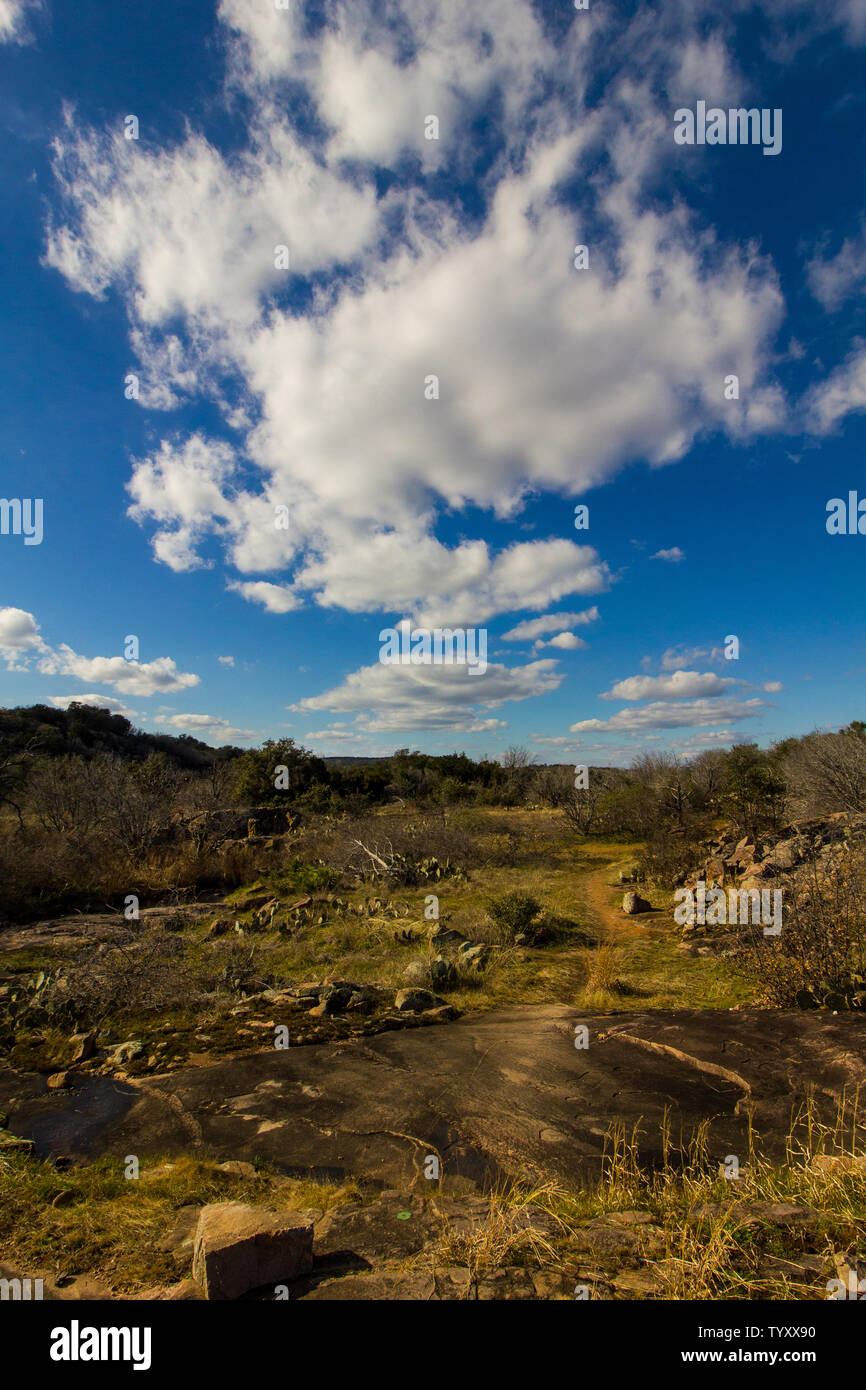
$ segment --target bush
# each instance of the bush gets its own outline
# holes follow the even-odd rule
[[[866,1009],[866,859],[861,852],[855,855],[844,851],[828,864],[815,861],[809,868],[783,882],[783,918],[781,934],[776,938],[757,938],[737,954],[740,966],[760,982],[760,1002],[776,1007],[827,1008],[834,1010]]]
[[[491,920],[503,935],[511,939],[528,931],[534,919],[541,910],[541,904],[532,896],[518,892],[512,892],[490,901],[488,908],[488,914]]]
[[[700,843],[690,834],[674,835],[662,827],[651,838],[647,844],[644,853],[637,857],[634,868],[634,880],[639,883],[650,883],[667,890],[678,885],[692,870],[701,853]]]

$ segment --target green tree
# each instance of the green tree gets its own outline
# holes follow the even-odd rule
[[[250,750],[241,755],[235,763],[234,795],[241,803],[251,805],[287,804],[317,785],[329,785],[328,769],[323,761],[289,737],[278,740],[267,740],[260,749]]]

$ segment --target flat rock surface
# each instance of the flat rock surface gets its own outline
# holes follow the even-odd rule
[[[444,1190],[466,1194],[505,1172],[531,1178],[577,1178],[599,1170],[606,1135],[613,1121],[642,1130],[642,1156],[650,1160],[660,1153],[660,1123],[667,1108],[674,1142],[709,1117],[711,1154],[745,1153],[748,1110],[768,1155],[782,1154],[793,1106],[802,1098],[807,1080],[827,1107],[866,1072],[866,1018],[754,1010],[589,1014],[561,1005],[515,1007],[463,1018],[452,1024],[326,1045],[249,1053],[120,1085],[81,1075],[69,1091],[47,1092],[45,1079],[0,1069],[0,1110],[9,1110],[9,1131],[35,1139],[37,1152],[83,1159],[106,1153],[148,1155],[197,1152],[220,1159],[265,1159],[287,1173],[366,1178],[393,1190],[424,1192],[424,1166],[430,1154],[440,1158]],[[589,1028],[589,1048],[574,1048],[575,1025]]]

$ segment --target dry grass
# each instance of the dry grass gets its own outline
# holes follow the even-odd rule
[[[120,1296],[152,1286],[175,1283],[187,1274],[159,1245],[170,1231],[180,1208],[233,1199],[278,1209],[326,1209],[359,1198],[353,1182],[339,1185],[283,1178],[264,1170],[255,1178],[225,1174],[215,1164],[184,1157],[165,1163],[155,1159],[142,1167],[139,1180],[125,1180],[121,1161],[105,1159],[62,1173],[51,1164],[17,1156],[0,1159],[0,1247],[5,1261],[33,1276],[36,1272],[56,1278],[70,1274],[94,1277]],[[51,1205],[63,1192],[62,1205]]]
[[[525,1247],[512,1231],[508,1211],[530,1204],[544,1208],[556,1217],[563,1235],[552,1243],[538,1236],[532,1252],[535,1263],[556,1269],[569,1259],[569,1234],[581,1221],[623,1211],[644,1211],[664,1233],[664,1252],[647,1262],[657,1279],[657,1296],[665,1299],[826,1298],[824,1286],[782,1273],[766,1274],[767,1257],[795,1260],[806,1252],[824,1257],[830,1274],[842,1257],[855,1263],[866,1242],[866,1156],[858,1090],[842,1097],[831,1124],[821,1120],[814,1100],[808,1097],[792,1115],[784,1160],[774,1164],[764,1157],[752,1130],[738,1180],[727,1180],[710,1160],[707,1149],[708,1124],[701,1125],[684,1146],[674,1143],[667,1117],[663,1126],[663,1162],[651,1171],[640,1162],[640,1134],[615,1123],[608,1134],[602,1178],[596,1185],[577,1191],[549,1183],[534,1190],[517,1186],[503,1193],[490,1218],[490,1233],[477,1232],[465,1257],[474,1273],[516,1260]],[[801,1231],[756,1221],[749,1205],[770,1202],[813,1208],[818,1221]]]

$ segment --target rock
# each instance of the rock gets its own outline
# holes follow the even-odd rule
[[[319,1003],[309,1011],[311,1016],[331,1016],[345,1012],[355,991],[355,985],[343,982],[324,985],[319,996]]]
[[[465,967],[481,971],[486,965],[489,957],[488,947],[482,943],[474,943],[466,942],[459,950],[459,963]]]
[[[380,1002],[381,992],[376,986],[364,985],[355,990],[350,997],[347,1007],[347,1011],[368,1014],[374,1010]]]
[[[465,936],[460,932],[454,929],[439,928],[432,936],[431,940],[434,947],[438,950],[445,946],[458,946],[466,942]]]
[[[88,1060],[94,1056],[97,1050],[96,1032],[89,1032],[73,1035],[70,1040],[72,1051],[70,1062],[73,1065]]]
[[[206,939],[212,939],[220,937],[230,932],[233,928],[233,924],[231,920],[226,918],[217,918],[211,924],[206,935]]]
[[[662,1228],[653,1224],[632,1226],[614,1222],[609,1218],[602,1217],[587,1221],[572,1232],[568,1241],[570,1247],[577,1251],[604,1258],[617,1259],[627,1256],[635,1256],[662,1252],[665,1246],[665,1234]]]
[[[651,1296],[659,1292],[661,1281],[659,1277],[653,1270],[646,1268],[641,1268],[623,1271],[612,1278],[612,1286],[617,1292],[642,1297]]]
[[[720,886],[724,885],[726,874],[726,868],[724,860],[718,858],[714,858],[707,863],[705,867],[705,880],[708,885],[716,886]]]
[[[444,1005],[445,1001],[426,989],[401,989],[396,994],[394,1002],[396,1010],[418,1013]]]
[[[651,910],[651,904],[645,899],[633,891],[629,891],[624,896],[622,905],[622,909],[626,914],[631,915],[646,912]]]
[[[744,873],[749,881],[754,881],[755,886],[760,886],[760,880],[765,878],[772,877],[773,870],[769,862],[755,861],[745,866]],[[742,882],[740,886],[746,886]]]
[[[729,1203],[709,1203],[696,1206],[687,1218],[690,1224],[699,1225],[703,1222],[713,1222],[725,1217],[741,1226],[771,1225],[789,1229],[811,1228],[819,1221],[819,1215],[813,1208],[789,1203],[760,1201],[736,1202]]]
[[[432,977],[430,968],[426,962],[421,960],[416,960],[409,963],[403,972],[403,977],[409,985],[425,987],[431,983]]]
[[[744,865],[753,862],[756,857],[756,846],[750,842],[747,835],[739,841],[725,862],[731,867]]]
[[[49,1076],[47,1080],[47,1087],[51,1090],[67,1089],[71,1083],[70,1075],[68,1071],[60,1071]]]
[[[139,1040],[130,1040],[115,1046],[112,1050],[110,1058],[112,1065],[123,1065],[136,1060],[145,1054],[144,1044]]]
[[[176,1265],[189,1267],[193,1254],[195,1238],[201,1207],[188,1204],[177,1211],[172,1226],[168,1232],[158,1243],[157,1248],[160,1252],[169,1254]]]
[[[853,1174],[866,1174],[866,1155],[849,1155],[817,1155],[812,1158],[810,1166],[816,1171],[828,1173]]]
[[[813,1285],[825,1282],[832,1274],[832,1263],[830,1257],[798,1253],[792,1257],[764,1256],[758,1272],[761,1277],[776,1281],[783,1279],[801,1284]]]
[[[201,1301],[205,1296],[203,1291],[196,1281],[190,1278],[175,1285],[148,1293],[148,1300],[153,1299],[168,1301]]]
[[[265,1285],[289,1282],[312,1270],[313,1225],[309,1213],[275,1212],[238,1203],[219,1203],[205,1206],[200,1214],[194,1242],[193,1276],[210,1300],[231,1300]]]
[[[255,1167],[252,1163],[235,1160],[231,1160],[216,1165],[217,1169],[222,1172],[237,1177],[245,1179],[256,1179],[258,1175]]]
[[[349,1257],[353,1257],[355,1264],[362,1260],[370,1264],[407,1257],[418,1253],[428,1245],[433,1245],[442,1225],[434,1212],[425,1211],[424,1204],[414,1197],[403,1195],[392,1197],[382,1197],[371,1203],[348,1203],[330,1210],[316,1223],[314,1237],[316,1261],[341,1262],[346,1265]]]
[[[521,1267],[513,1266],[506,1266],[486,1273],[483,1278],[479,1278],[477,1286],[477,1300],[484,1301],[516,1300],[523,1301],[536,1299],[536,1291],[529,1271]]]
[[[570,1301],[574,1298],[574,1278],[560,1271],[543,1269],[531,1271],[531,1276],[536,1295],[539,1300]]]
[[[456,988],[458,981],[457,970],[453,963],[441,957],[437,957],[430,963],[429,972],[434,989],[447,990]]]
[[[379,1302],[439,1300],[434,1277],[430,1272],[407,1270],[392,1266],[385,1266],[377,1271],[327,1280],[300,1296],[306,1301],[374,1301]]]

